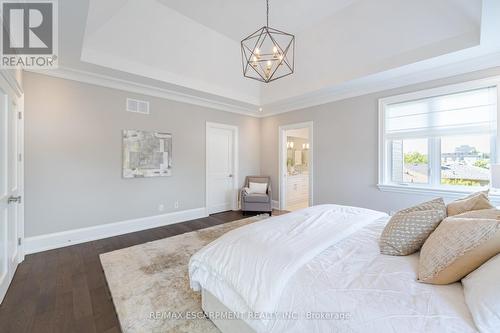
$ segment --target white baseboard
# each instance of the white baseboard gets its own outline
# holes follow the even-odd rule
[[[71,230],[49,234],[25,238],[24,243],[24,248],[25,254],[29,254],[77,244],[143,230],[154,228],[200,218],[207,216],[206,207],[174,212],[165,214],[141,218],[94,226],[85,228]]]
[[[280,210],[280,205],[278,200],[272,200],[272,208],[278,210]]]
[[[232,205],[230,204],[220,204],[222,205],[218,205],[207,208],[207,215],[233,210],[234,210]]]

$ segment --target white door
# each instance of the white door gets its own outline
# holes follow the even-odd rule
[[[17,268],[19,252],[18,239],[19,235],[20,203],[21,199],[20,194],[20,185],[21,173],[20,162],[18,158],[20,150],[20,130],[21,122],[18,117],[17,106],[8,97],[4,92],[0,90],[0,302],[2,301]]]
[[[225,125],[207,124],[207,208],[209,214],[236,209],[234,208],[236,196],[235,185],[235,137],[236,133],[235,129]]]

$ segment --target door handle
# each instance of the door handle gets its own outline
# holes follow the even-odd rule
[[[16,202],[17,203],[21,203],[21,196],[10,196],[7,200],[8,204]]]
[[[228,177],[231,178],[234,176],[231,174],[230,173]]]

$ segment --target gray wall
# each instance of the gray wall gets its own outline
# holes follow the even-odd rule
[[[315,162],[314,195],[315,203],[334,203],[359,206],[387,211],[396,210],[427,199],[423,196],[382,192],[376,187],[378,170],[378,98],[500,74],[500,68],[493,69],[344,100],[262,119],[254,118],[102,87],[30,73],[24,74],[25,104],[25,200],[26,206],[25,231],[27,237],[160,214],[174,211],[174,201],[179,200],[179,210],[205,207],[205,122],[210,121],[236,125],[240,128],[240,184],[246,174],[271,174],[275,190],[273,199],[278,200],[278,126],[312,120],[314,124]],[[173,133],[173,177],[125,180],[121,178],[121,130],[126,128],[159,130]],[[126,97],[150,100],[152,114],[147,116],[129,113],[124,110]],[[158,204],[165,204],[165,212],[158,212]]]
[[[258,119],[181,103],[116,90],[72,81],[54,78],[27,72],[24,77],[25,103],[25,214],[25,232],[27,237],[166,213],[174,210],[174,201],[179,200],[179,210],[205,207],[205,121],[225,123],[239,126],[240,176],[241,184],[245,175],[258,174],[260,169],[259,150],[260,130]],[[144,129],[165,131],[173,134],[173,176],[147,179],[121,179],[121,129]],[[151,111],[149,116],[125,112],[125,97],[149,100]],[[158,212],[158,204],[165,204],[165,212]]]
[[[261,146],[261,173],[271,175],[273,183],[277,184],[279,171],[278,164],[278,126],[313,120],[314,124],[314,204],[333,203],[358,206],[381,210],[389,212],[429,199],[424,196],[382,192],[376,187],[378,180],[378,99],[389,96],[399,94],[496,75],[500,75],[500,67],[490,70],[472,73],[443,80],[439,80],[383,92],[344,100],[266,118],[261,121],[261,137],[266,139],[266,144]],[[275,201],[279,196],[279,191],[275,190],[273,194]]]

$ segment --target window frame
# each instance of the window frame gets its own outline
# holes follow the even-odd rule
[[[456,198],[482,189],[489,188],[489,186],[475,187],[452,185],[441,185],[441,137],[421,137],[428,139],[429,168],[429,182],[425,184],[409,183],[396,183],[392,182],[392,166],[390,149],[391,141],[386,139],[385,115],[386,107],[390,104],[406,102],[414,100],[429,98],[437,96],[458,93],[470,90],[494,87],[497,93],[497,133],[492,133],[490,140],[490,164],[497,164],[499,161],[497,148],[500,148],[500,144],[498,132],[500,128],[500,77],[490,78],[460,83],[387,97],[379,99],[378,104],[379,131],[378,146],[378,188],[382,191],[386,191],[400,193],[409,193]],[[500,202],[500,193],[494,191],[490,194],[496,201]]]

